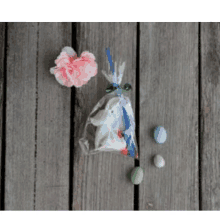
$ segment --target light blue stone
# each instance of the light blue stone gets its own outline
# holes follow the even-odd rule
[[[154,138],[157,143],[161,144],[165,142],[167,138],[167,133],[165,129],[163,129],[165,128],[161,126],[157,126],[154,131]]]

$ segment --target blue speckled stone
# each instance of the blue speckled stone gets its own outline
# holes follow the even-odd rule
[[[160,126],[157,126],[154,131],[154,138],[157,143],[161,144],[165,142],[167,138],[167,133],[164,127]]]

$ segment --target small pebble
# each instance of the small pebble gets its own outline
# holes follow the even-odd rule
[[[131,176],[131,180],[134,185],[138,185],[142,182],[144,173],[142,168],[140,167],[135,167],[132,171]]]
[[[157,143],[161,144],[165,142],[167,138],[167,133],[164,127],[160,126],[157,126],[154,131],[154,138]]]
[[[161,168],[165,166],[165,161],[163,157],[159,155],[156,155],[154,158],[154,163],[156,167]]]

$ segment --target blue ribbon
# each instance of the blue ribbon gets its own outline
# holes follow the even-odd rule
[[[127,145],[128,146],[128,150],[130,154],[130,156],[134,157],[135,155],[135,150],[136,146],[132,137],[130,133],[130,135],[128,135],[124,133],[124,137]],[[129,118],[129,117],[125,108],[123,107],[122,106],[123,114],[123,119],[125,126],[125,130],[128,130],[130,128],[131,124]]]
[[[114,64],[111,57],[110,50],[109,48],[106,48],[106,54],[108,58],[109,64],[110,62],[110,70],[114,76],[115,73],[114,66]],[[117,88],[117,95],[120,96],[122,92],[118,84],[114,82],[113,83],[112,82],[113,86]]]
[[[110,72],[111,70],[114,75],[114,62],[113,64],[112,59],[110,54],[110,50],[108,47],[106,50],[106,54],[108,58],[108,60],[110,64]]]

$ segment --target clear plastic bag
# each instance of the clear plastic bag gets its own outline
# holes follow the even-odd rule
[[[130,89],[129,84],[125,84],[123,88],[120,85],[122,79],[123,73],[125,66],[124,62],[118,69],[119,74],[118,77],[114,70],[113,74],[102,71],[102,72],[111,84],[109,86],[107,90],[108,94],[107,94],[97,103],[88,117],[84,128],[82,138],[78,141],[85,154],[95,154],[99,152],[108,152],[119,153],[123,155],[138,159],[138,150],[136,142],[135,131],[135,124],[134,115],[129,97],[126,96],[126,91]],[[118,64],[115,64],[116,69]]]

